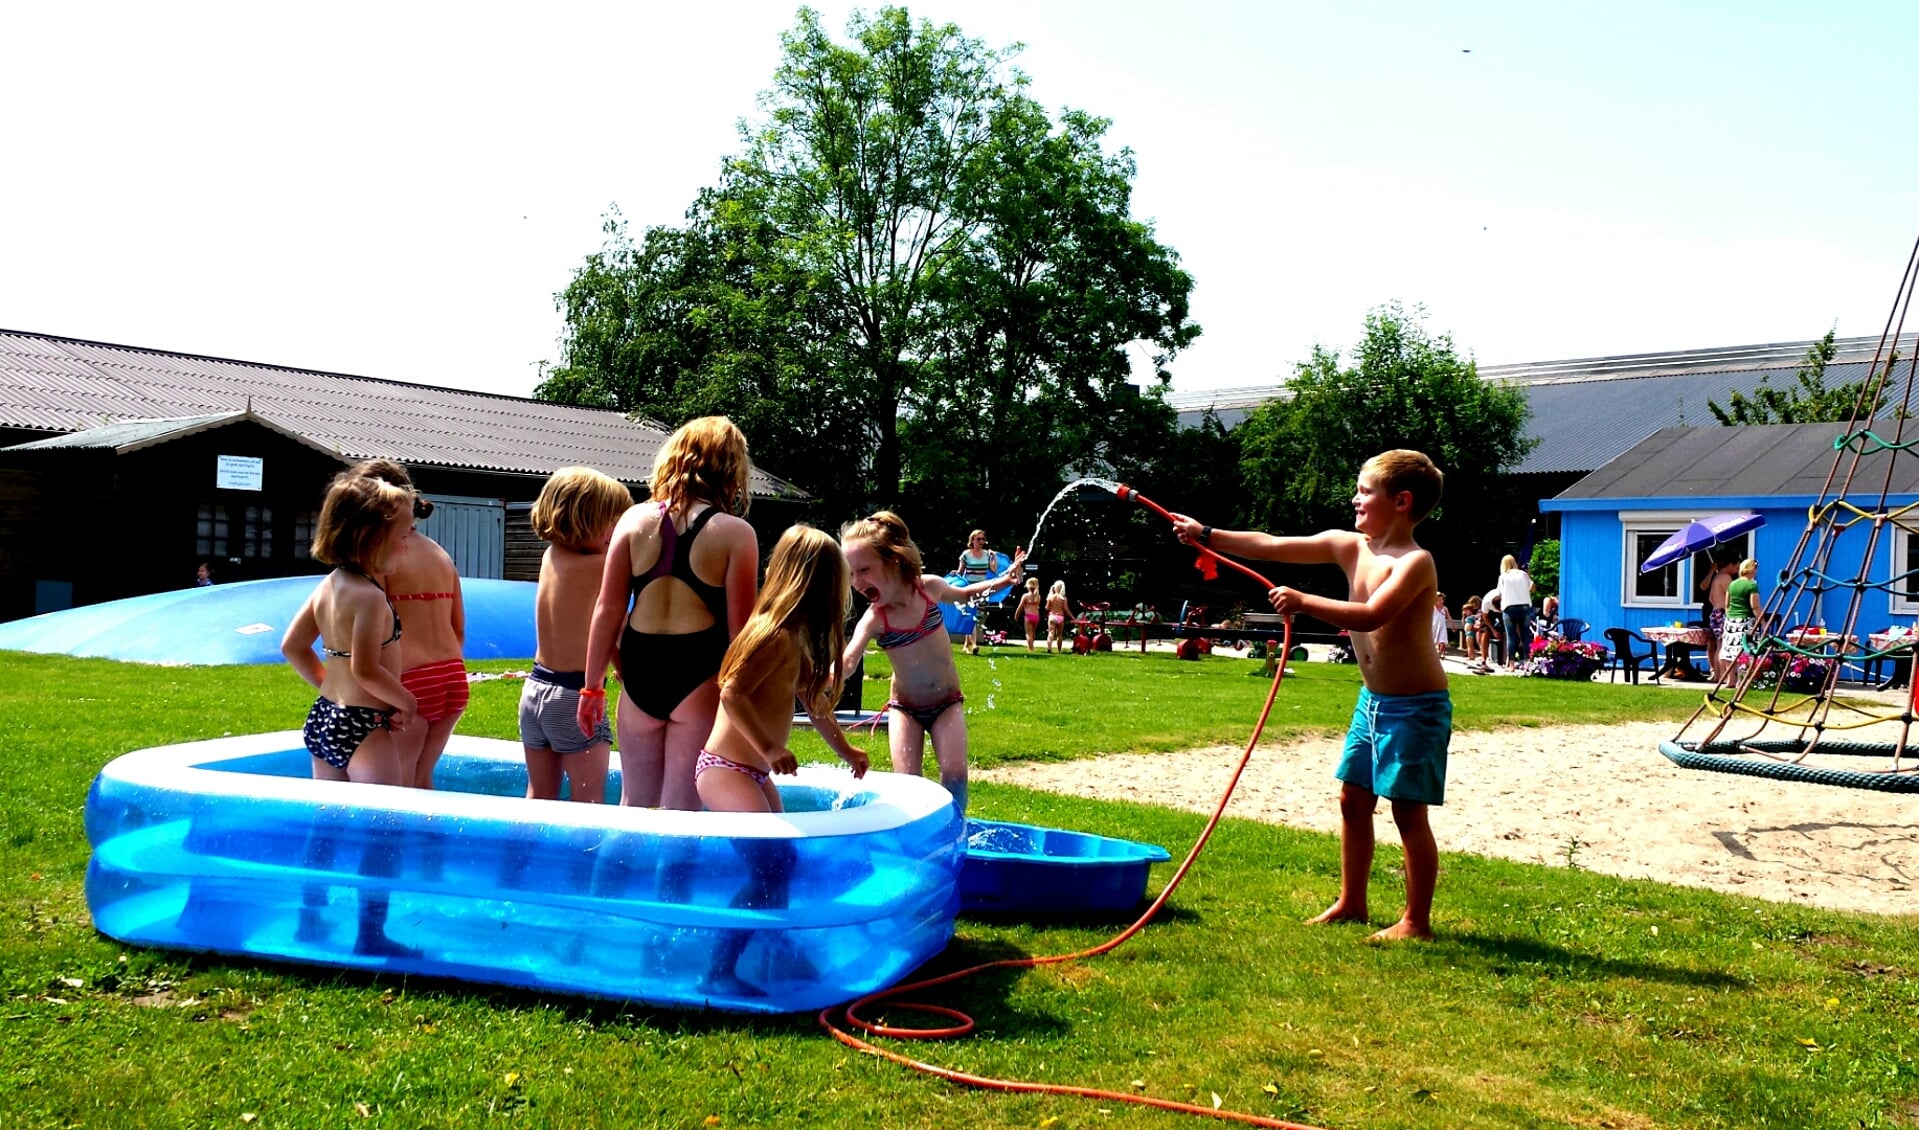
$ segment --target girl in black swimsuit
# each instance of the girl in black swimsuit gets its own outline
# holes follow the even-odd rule
[[[701,806],[694,785],[695,761],[711,729],[718,704],[717,675],[728,645],[752,610],[759,550],[753,529],[735,513],[745,511],[750,467],[744,435],[724,416],[690,420],[672,435],[657,457],[648,501],[630,509],[615,528],[587,643],[585,689],[601,689],[609,663],[616,667],[623,687],[616,721],[622,768],[623,804],[696,810]],[[577,712],[584,733],[605,718],[605,696],[584,693]]]

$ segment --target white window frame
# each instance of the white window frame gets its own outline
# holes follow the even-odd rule
[[[1896,577],[1919,565],[1913,558],[1911,552],[1911,542],[1919,537],[1897,526],[1892,526],[1891,576]],[[1903,595],[1889,585],[1888,590],[1889,610],[1892,615],[1919,615],[1919,599]],[[1919,588],[1919,578],[1911,583]]]
[[[1619,516],[1622,524],[1621,555],[1621,603],[1623,608],[1651,608],[1666,609],[1696,607],[1699,601],[1688,599],[1692,591],[1691,562],[1690,555],[1673,564],[1678,571],[1675,596],[1651,598],[1639,595],[1636,590],[1639,565],[1634,552],[1637,538],[1642,535],[1658,535],[1662,540],[1698,516],[1690,512],[1672,511],[1622,511]]]

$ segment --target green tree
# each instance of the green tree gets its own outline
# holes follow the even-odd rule
[[[1259,407],[1234,433],[1241,442],[1241,468],[1250,524],[1280,532],[1305,532],[1351,525],[1350,501],[1361,463],[1379,452],[1400,448],[1418,449],[1431,457],[1447,477],[1440,509],[1420,526],[1420,540],[1440,561],[1442,578],[1492,576],[1492,562],[1475,559],[1525,529],[1537,503],[1500,473],[1521,460],[1534,442],[1523,434],[1529,406],[1520,390],[1479,378],[1474,362],[1457,356],[1450,335],[1431,336],[1423,326],[1423,310],[1390,303],[1369,312],[1353,366],[1341,368],[1339,354],[1317,347],[1288,383],[1289,396]]]
[[[559,300],[567,321],[560,360],[536,395],[641,412],[672,424],[700,411],[724,411],[741,420],[759,461],[820,495],[829,520],[881,503],[914,502],[933,525],[915,521],[916,536],[950,524],[1026,520],[1072,470],[1115,470],[1165,450],[1174,417],[1154,390],[1139,396],[1125,381],[1141,341],[1157,370],[1200,332],[1186,317],[1191,281],[1146,225],[1128,217],[1132,155],[1102,151],[1103,120],[1069,111],[1055,127],[1001,51],[893,8],[849,20],[850,45],[835,44],[813,12],[802,8],[756,123],[742,125],[743,149],[688,211],[685,226],[652,228],[636,247],[616,217],[608,221],[608,245],[586,262]]]
[[[1857,418],[1868,419],[1876,415],[1880,405],[1878,395],[1868,395],[1867,386],[1872,378],[1826,387],[1825,371],[1836,354],[1836,326],[1810,346],[1790,385],[1782,388],[1771,385],[1769,376],[1763,376],[1750,397],[1735,390],[1730,393],[1726,407],[1709,400],[1708,407],[1721,425],[1732,426],[1824,422],[1845,422]]]

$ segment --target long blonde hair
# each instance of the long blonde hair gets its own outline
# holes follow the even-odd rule
[[[861,541],[869,545],[884,564],[897,569],[903,580],[911,583],[925,571],[920,549],[912,539],[903,519],[894,512],[884,510],[842,526],[841,542]]]
[[[693,502],[704,502],[730,513],[745,514],[749,503],[750,465],[745,437],[727,416],[708,416],[689,421],[674,432],[657,455],[649,488],[650,498],[677,512]]]
[[[842,681],[839,661],[845,642],[849,573],[840,547],[827,533],[805,525],[793,525],[784,532],[775,545],[752,614],[727,651],[718,678],[722,687],[740,673],[763,647],[784,631],[792,633],[800,649],[801,663],[795,694],[804,702],[817,706],[837,700]]]

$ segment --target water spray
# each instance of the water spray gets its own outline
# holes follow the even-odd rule
[[[944,985],[986,970],[1032,968],[1096,956],[1117,948],[1151,923],[1191,869],[1219,823],[1262,734],[1287,668],[1281,659],[1259,718],[1214,812],[1178,869],[1144,913],[1123,931],[1099,945],[1073,953],[997,960],[876,992],[845,1005],[825,1009],[816,1017],[819,1025],[845,1046],[948,1081],[1004,1092],[1078,1096],[1116,1103],[1126,1103],[1278,1130],[1319,1130],[1311,1125],[1276,1118],[1129,1093],[1074,1086],[992,1078],[941,1067],[877,1046],[853,1032],[904,1039],[937,1039],[963,1036],[974,1030],[974,1021],[961,1011],[943,1006],[897,999],[912,992]],[[1066,494],[1078,491],[1083,497],[1104,498],[1110,495],[1141,504],[1172,522],[1175,515],[1125,484],[1086,478],[1067,485],[1048,505],[1039,525]],[[954,1022],[946,1027],[917,1029],[897,1027],[862,1017],[859,1010],[885,1002],[895,1009],[930,1014]],[[1205,546],[1197,546],[1202,562],[1219,561],[1258,582],[1264,592],[1274,588],[1271,582],[1250,568],[1226,558]],[[1292,649],[1292,616],[1285,616],[1281,656],[1289,656]],[[1029,550],[1038,543],[1038,528],[1028,543]]]

